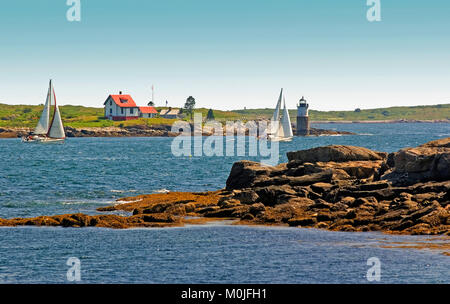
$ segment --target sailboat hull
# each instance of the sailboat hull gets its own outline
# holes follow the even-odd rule
[[[275,137],[269,136],[268,139],[269,141],[276,142],[288,142],[292,141],[292,137]]]
[[[63,138],[53,138],[42,136],[29,136],[25,137],[22,137],[22,142],[27,143],[59,143],[64,142],[65,139]]]

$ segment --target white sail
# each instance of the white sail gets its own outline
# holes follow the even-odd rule
[[[281,107],[281,103],[283,91],[283,89],[281,89],[280,94],[275,110],[271,119],[270,126],[270,134],[272,134],[274,135],[278,133],[279,129],[280,113]]]
[[[49,137],[54,138],[65,138],[65,134],[63,125],[59,109],[57,106],[54,118],[53,123],[49,132]]]
[[[274,112],[272,117],[271,121],[278,121],[280,116],[281,103],[282,99],[283,89],[281,89],[279,98]]]
[[[63,125],[60,113],[59,108],[56,104],[56,100],[54,91],[53,90],[52,94],[55,101],[55,112],[49,132],[48,136],[51,138],[65,138],[64,126]]]
[[[48,133],[49,125],[50,109],[52,101],[52,93],[51,93],[53,90],[52,86],[52,82],[50,79],[50,81],[46,102],[43,111],[42,111],[40,119],[33,133],[37,135],[43,135]]]
[[[293,137],[293,134],[292,127],[288,111],[286,107],[286,106],[284,98],[283,97],[284,104],[283,115],[281,121],[281,128],[283,131],[283,135],[280,136],[282,137]]]

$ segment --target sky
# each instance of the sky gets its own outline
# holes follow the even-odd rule
[[[49,79],[53,78],[58,103],[101,107],[109,94],[116,94],[121,91],[132,96],[138,105],[146,105],[151,99],[151,86],[155,86],[155,104],[181,107],[189,96],[194,96],[197,106],[225,110],[248,108],[274,108],[281,88],[284,88],[288,108],[294,108],[302,95],[309,101],[311,109],[326,111],[362,109],[395,106],[426,105],[450,103],[450,0],[381,0],[381,21],[369,22],[366,16],[369,7],[365,0],[226,0],[81,0],[81,21],[68,22],[66,14],[70,8],[64,0],[0,0],[0,103],[17,104],[44,104]]]

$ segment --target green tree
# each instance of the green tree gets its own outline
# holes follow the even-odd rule
[[[152,106],[153,107],[154,106],[154,102],[152,101],[151,100],[148,104],[148,106]]]
[[[191,96],[190,95],[187,99],[185,104],[184,107],[185,112],[190,115],[192,121],[193,115],[193,111],[195,107],[195,98],[194,98]]]

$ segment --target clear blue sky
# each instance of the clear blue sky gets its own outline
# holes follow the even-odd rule
[[[145,105],[151,99],[151,85],[155,84],[157,105],[163,105],[167,98],[170,106],[181,106],[190,94],[196,98],[198,106],[226,109],[274,107],[281,87],[285,88],[288,107],[292,109],[303,94],[309,100],[312,108],[320,110],[351,110],[357,107],[370,108],[399,105],[413,105],[450,103],[450,0],[381,0],[381,22],[368,22],[366,18],[366,0],[226,0],[141,0],[81,0],[81,22],[67,22],[66,17],[66,0],[1,0],[0,5],[0,102],[12,104],[38,104],[44,102],[49,78],[53,77],[58,101],[62,104],[76,104],[100,107],[108,95],[121,90],[132,95],[138,104]]]

